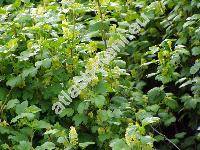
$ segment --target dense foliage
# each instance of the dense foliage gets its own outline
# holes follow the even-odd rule
[[[18,150],[87,149],[140,150],[163,149],[173,149],[196,150],[200,149],[200,94],[200,4],[199,0],[160,0],[156,1],[150,0],[88,0],[59,0],[0,0],[0,6],[0,149]],[[114,42],[119,35],[123,35],[129,40],[129,44],[122,48],[115,59],[101,69],[108,75],[103,75],[100,71],[96,76],[72,103],[58,116],[52,110],[52,105],[58,100],[58,96],[62,90],[67,90],[73,83],[74,76],[79,76],[86,68],[95,66],[94,58],[97,52],[104,51]],[[137,34],[132,35],[133,23],[138,19],[142,20],[141,13],[146,15],[150,20],[146,26],[141,28]]]

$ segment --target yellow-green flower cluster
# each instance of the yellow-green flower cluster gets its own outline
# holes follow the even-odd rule
[[[70,126],[69,137],[70,144],[74,145],[74,146],[78,144],[78,135],[76,131],[75,127],[72,126],[71,128]]]

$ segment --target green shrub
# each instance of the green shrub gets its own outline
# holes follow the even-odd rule
[[[147,149],[200,149],[200,134],[198,129],[200,125],[200,56],[200,29],[199,25],[200,19],[199,11],[200,5],[199,0],[183,1],[174,0],[160,1],[146,0],[126,1],[122,0],[72,1],[64,0],[60,3],[55,0],[31,1],[26,0],[1,0],[0,17],[0,128],[0,149],[19,149],[27,150],[34,149],[39,150],[50,149],[111,149],[116,150]],[[122,47],[116,57],[108,64],[101,66],[86,88],[82,89],[80,95],[73,100],[58,116],[52,109],[52,105],[58,101],[58,96],[62,90],[66,91],[74,84],[76,79],[88,68],[96,67],[96,53],[102,53],[117,40],[120,36],[124,36],[130,43]],[[141,27],[137,32],[132,32],[137,19],[142,20],[142,13],[150,20],[145,26]]]

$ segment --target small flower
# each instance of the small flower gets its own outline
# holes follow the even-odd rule
[[[72,126],[71,128],[70,126],[69,139],[70,143],[75,146],[76,145],[78,144],[78,135],[75,128]]]
[[[119,78],[121,74],[122,75],[129,75],[128,72],[127,74],[125,69],[120,69],[117,65],[115,68],[114,66],[114,70],[113,68],[111,72],[113,73],[114,77]]]
[[[92,86],[98,85],[97,84],[99,81],[98,77],[94,77],[92,80],[91,85]]]

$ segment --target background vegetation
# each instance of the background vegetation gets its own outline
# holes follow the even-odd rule
[[[171,149],[200,150],[200,132],[200,76],[200,4],[199,0],[161,0],[157,1],[151,0],[99,0],[95,1],[77,0],[75,2],[66,0],[0,0],[0,80],[0,149],[18,150],[73,149],[101,149],[126,150]],[[109,74],[105,78],[100,72],[96,77],[66,109],[60,115],[56,115],[51,109],[53,103],[57,101],[61,90],[66,90],[73,84],[72,79],[85,70],[85,66],[93,66],[94,62],[89,59],[94,57],[97,52],[104,50],[115,41],[118,35],[124,35],[130,42],[126,47],[122,48],[116,59],[103,69]],[[151,21],[137,33],[133,39],[131,24],[140,19],[143,12]]]

